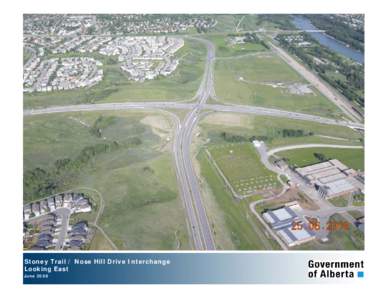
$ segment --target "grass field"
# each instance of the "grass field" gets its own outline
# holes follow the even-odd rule
[[[361,212],[356,210],[351,210],[353,211],[348,211],[348,215],[349,213],[353,218],[357,219],[362,217],[365,215]]]
[[[236,26],[239,24],[238,30],[242,31],[257,30],[258,28],[257,23],[256,25],[258,19],[256,15],[228,14],[218,14],[214,15],[210,15],[217,20],[217,25],[209,31],[212,32],[221,32],[219,33],[229,32],[233,33],[236,32]]]
[[[171,142],[166,141],[172,134],[172,122],[161,113],[131,113],[125,112],[103,113],[94,112],[92,113],[76,113],[26,117],[24,121],[24,192],[25,200],[31,200],[58,191],[71,189],[78,190],[83,187],[99,190],[105,203],[105,208],[99,220],[99,224],[119,249],[145,250],[186,249],[190,248],[186,228],[185,215],[182,203],[179,198],[171,153]],[[91,244],[92,249],[106,249],[107,245],[102,236],[96,235]],[[92,149],[101,149],[96,146],[103,144],[116,145],[110,147],[104,152],[97,152],[91,156]],[[37,168],[43,170],[35,177],[27,175]],[[71,160],[66,164],[58,164],[66,159]],[[92,130],[97,126],[100,130]],[[49,177],[42,176],[42,172]]]
[[[206,52],[204,45],[196,41],[189,40],[185,40],[185,46],[176,53],[176,57],[180,60],[179,66],[170,76],[148,81],[142,83],[129,81],[127,77],[121,70],[116,58],[104,56],[97,53],[89,54],[70,53],[61,56],[91,56],[102,61],[103,63],[104,76],[102,82],[91,88],[83,88],[65,91],[59,91],[46,93],[44,92],[38,93],[24,94],[24,108],[32,108],[59,105],[66,105],[84,103],[113,102],[140,101],[159,100],[164,101],[189,99],[194,96],[200,84],[202,77],[205,64]]]
[[[320,162],[314,155],[314,153],[318,153],[324,155],[326,159],[337,159],[349,167],[358,170],[364,170],[364,149],[355,149],[315,148],[306,148],[302,149],[298,149],[283,151],[276,154],[277,156],[285,158],[289,160],[289,164],[293,166],[301,167],[312,164]]]
[[[306,93],[301,95],[292,93],[285,87],[274,87],[270,84],[282,83],[288,85],[295,83],[307,84],[305,80],[282,60],[274,54],[270,57],[246,57],[230,60],[220,60],[216,61],[215,70],[215,86],[217,97],[222,102],[278,108],[294,111],[337,118],[343,117],[341,111],[331,102],[322,95],[315,88],[310,87],[312,93]]]
[[[201,151],[197,157],[200,167],[200,176],[207,183],[202,186],[202,192],[207,195],[205,203],[210,222],[214,233],[217,249],[224,250],[278,250],[279,246],[277,242],[267,237],[262,226],[249,209],[249,201],[235,201],[232,196],[229,190],[225,185],[222,179],[213,166],[205,152]]]
[[[266,145],[270,148],[287,145],[311,143],[317,143],[351,145],[360,145],[363,138],[361,134],[347,127],[331,125],[326,125],[313,122],[263,116],[258,116],[223,113],[213,113],[204,117],[199,124],[203,141],[208,145],[224,143],[228,143],[233,138],[242,141],[248,142],[251,137],[256,137],[257,139],[265,141]],[[284,136],[282,133],[283,129],[302,130],[306,135],[298,137]],[[230,138],[225,139],[225,135]],[[338,138],[342,139],[339,142]],[[310,132],[314,134],[309,135]]]
[[[209,35],[205,38],[212,41],[216,48],[216,57],[228,57],[241,55],[263,51],[267,50],[262,44],[256,43],[247,43],[232,45],[227,39],[231,38],[226,35]]]
[[[328,200],[331,204],[337,207],[344,207],[348,206],[349,203],[347,198],[340,196],[342,197],[336,197]]]
[[[251,143],[241,143],[237,144],[214,146],[210,147],[209,151],[212,157],[230,184],[237,193],[243,195],[258,191],[259,190],[265,190],[279,187],[280,184],[276,178],[276,174],[266,168],[260,161],[259,155]]]

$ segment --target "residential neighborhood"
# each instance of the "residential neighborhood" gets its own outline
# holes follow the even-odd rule
[[[98,51],[101,54],[111,56],[118,55],[118,59],[121,64],[121,69],[128,74],[128,79],[141,82],[145,80],[151,80],[160,75],[167,76],[171,74],[177,67],[179,63],[179,59],[174,58],[174,54],[181,48],[184,46],[184,40],[180,38],[149,36],[151,37],[120,37],[111,41]]]
[[[66,90],[93,86],[103,79],[102,63],[94,58],[85,57],[54,58],[41,61],[39,57],[33,57],[24,68],[24,92],[48,92],[60,90]]]
[[[24,248],[28,250],[49,250],[47,249],[57,250],[70,249],[75,250],[83,248],[92,239],[92,234],[86,221],[80,221],[75,224],[71,225],[71,216],[74,214],[91,212],[93,208],[91,202],[85,195],[78,193],[70,193],[59,194],[39,201],[29,203],[24,205],[23,210],[23,240]]]

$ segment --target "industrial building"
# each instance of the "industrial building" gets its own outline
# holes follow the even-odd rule
[[[313,232],[309,230],[305,222],[300,219],[293,209],[299,205],[295,202],[290,202],[283,207],[272,210],[266,211],[262,215],[265,220],[271,227],[281,238],[287,245],[288,247],[292,247],[315,239],[315,236]],[[301,225],[297,228],[299,229],[294,228],[295,221]]]
[[[312,240],[316,238],[312,231],[310,231],[307,227],[305,223],[303,223],[301,229],[296,230],[292,228],[292,226],[287,227],[282,229],[277,232],[280,237],[281,237],[283,241],[287,243],[288,247],[292,247]]]
[[[364,184],[359,178],[357,171],[348,167],[335,158],[331,160],[295,169],[295,172],[303,178],[307,183],[316,187],[321,197],[329,199],[353,192],[364,192]]]
[[[297,216],[294,211],[290,208],[286,206],[285,207],[274,210],[266,211],[268,212],[263,213],[263,216],[267,223],[269,223],[272,228],[276,230],[282,228],[292,225],[293,221],[297,219]]]

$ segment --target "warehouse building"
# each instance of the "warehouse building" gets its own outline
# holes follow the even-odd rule
[[[300,168],[296,168],[295,172],[299,175],[309,184],[313,185],[318,191],[321,197],[329,199],[350,193],[359,191],[364,192],[364,183],[357,178],[359,178],[358,174],[355,170],[348,167],[335,158],[331,160]]]
[[[294,211],[286,205],[285,207],[274,210],[266,211],[268,212],[263,213],[263,216],[267,223],[269,223],[271,227],[272,228],[276,230],[282,228],[289,226],[298,218]]]
[[[297,202],[289,202],[283,207],[267,211],[262,214],[262,215],[265,220],[287,245],[289,247],[296,246],[315,239],[315,234],[309,230],[305,222],[301,220],[295,212],[294,209],[298,209],[299,205]],[[294,225],[296,223],[301,224],[296,229]]]
[[[277,233],[288,246],[289,247],[291,247],[302,244],[315,239],[315,237],[314,233],[307,228],[306,224],[302,224],[302,228],[297,230],[293,229],[292,226],[284,228],[278,231]]]

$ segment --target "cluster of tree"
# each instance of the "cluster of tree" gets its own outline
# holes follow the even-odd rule
[[[277,39],[282,47],[302,60],[307,66],[313,70],[323,79],[335,88],[348,99],[356,102],[363,107],[364,105],[364,66],[352,63],[326,48],[321,46],[306,47],[306,48],[296,46],[292,42],[288,42],[286,38],[288,35],[278,35]],[[309,41],[315,46],[316,42],[306,34],[303,34],[304,40]],[[319,59],[328,61],[330,63],[317,63],[314,59],[314,57],[318,57]],[[329,73],[333,74],[337,72],[343,76],[341,77],[334,76]]]
[[[232,143],[241,142],[245,142],[249,140],[245,137],[240,135],[231,134],[226,132],[222,132],[221,135],[221,136],[224,140],[224,141]]]
[[[252,33],[245,33],[244,41],[247,43],[261,44],[264,48],[269,49],[269,46],[261,39],[256,35],[258,34]]]
[[[232,143],[247,142],[251,142],[255,140],[262,141],[270,141],[271,139],[272,138],[266,135],[254,135],[249,137],[247,136],[238,135],[226,132],[221,132],[220,137],[226,142]],[[284,137],[282,138],[294,137],[312,136],[314,133],[310,131],[306,132],[305,130],[299,129],[284,129],[277,131],[278,135]]]
[[[31,200],[44,197],[59,191],[68,184],[74,181],[81,170],[98,155],[104,153],[118,149],[120,145],[116,140],[115,142],[97,144],[83,148],[78,156],[73,159],[68,158],[58,159],[51,168],[44,169],[39,167],[24,172],[23,183],[24,181],[24,200]]]
[[[93,125],[89,130],[91,134],[96,136],[97,137],[102,137],[102,130],[105,129],[115,123],[117,119],[115,116],[106,116],[100,115],[95,121]]]
[[[270,23],[274,24],[277,28],[284,30],[289,30],[295,28],[294,24],[293,24],[291,19],[292,17],[291,15],[281,14],[262,14],[257,16],[257,20],[256,24],[259,26],[262,26],[264,22],[265,23]]]
[[[280,132],[281,136],[284,137],[295,137],[310,136],[314,134],[313,132],[305,132],[304,130],[300,129],[282,129]]]
[[[321,162],[323,162],[329,160],[324,154],[320,153],[313,153],[313,156]]]
[[[29,201],[37,198],[41,198],[47,195],[53,194],[57,189],[58,185],[54,177],[47,171],[41,168],[34,168],[36,169],[26,171],[23,176],[24,188],[24,199]]]
[[[251,142],[255,140],[262,141],[266,141],[268,140],[268,136],[251,136],[249,139],[250,143]]]
[[[317,15],[309,15],[303,15],[310,20],[314,26],[320,29],[325,30],[327,34],[343,42],[353,48],[362,52],[364,52],[364,27],[362,26],[353,27],[348,25],[343,18],[336,15],[321,14]]]

